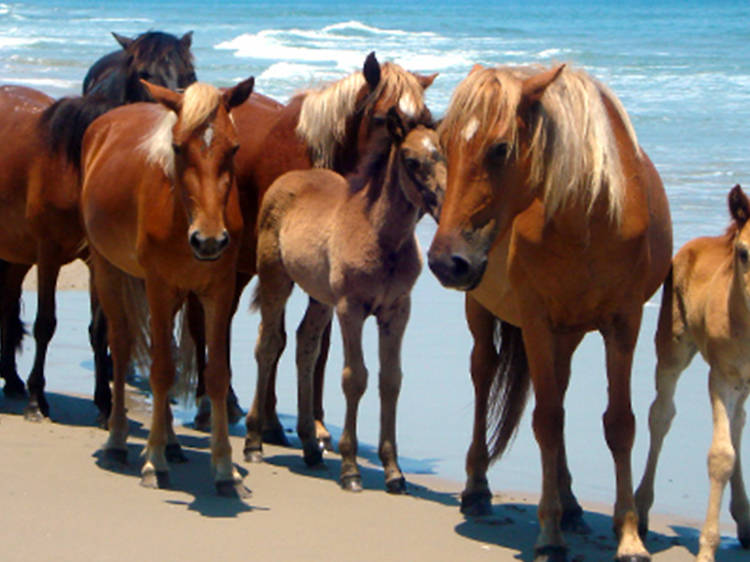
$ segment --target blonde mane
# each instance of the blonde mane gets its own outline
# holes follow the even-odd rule
[[[179,129],[179,133],[182,138],[186,138],[212,118],[221,100],[221,95],[218,89],[208,84],[197,82],[191,85],[186,89],[181,102],[179,115],[170,110],[164,111],[162,116],[143,140],[140,146],[147,153],[147,162],[158,164],[169,178],[173,178],[175,169],[174,160],[173,140],[175,124]]]
[[[392,99],[394,104],[398,103],[404,113],[416,115],[424,109],[423,89],[414,75],[394,63],[386,62],[381,65],[381,79],[376,89],[367,96],[360,106],[356,105],[359,95],[366,82],[361,70],[352,74],[334,83],[317,90],[310,90],[300,93],[304,97],[296,130],[297,134],[309,146],[315,167],[332,167],[336,148],[345,142],[347,121],[355,112],[363,107],[372,106],[380,99]]]
[[[621,103],[609,89],[584,72],[566,67],[544,92],[535,120],[530,124],[531,138],[527,154],[530,164],[530,186],[541,186],[547,219],[573,199],[580,198],[587,202],[590,213],[594,203],[603,191],[607,194],[609,215],[618,224],[621,219],[625,183],[615,136],[605,105],[605,99],[612,105],[622,121],[635,150],[640,155],[635,131]],[[521,97],[522,80],[545,70],[539,66],[491,68],[478,70],[470,74],[457,88],[440,128],[442,141],[446,147],[460,143],[470,143],[472,154],[483,154],[489,145],[501,138],[510,143],[509,154],[520,150],[516,116]]]

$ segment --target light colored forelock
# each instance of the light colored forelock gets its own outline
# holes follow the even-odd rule
[[[303,92],[304,98],[296,131],[309,147],[316,167],[331,167],[337,147],[345,141],[347,120],[357,111],[357,98],[360,91],[367,84],[362,72],[357,72],[321,89]],[[393,105],[398,104],[402,112],[414,117],[424,109],[424,95],[422,87],[414,75],[394,63],[386,62],[381,65],[381,80],[375,90],[368,95],[364,102],[364,106],[371,106],[381,99],[392,100]]]
[[[151,164],[157,164],[171,180],[174,176],[175,169],[174,156],[174,151],[172,146],[173,134],[173,128],[177,120],[177,115],[172,111],[164,110],[162,116],[153,128],[144,138],[140,145],[140,149],[146,153],[147,162]]]
[[[546,89],[533,129],[528,155],[531,165],[530,184],[540,186],[544,192],[545,213],[550,217],[575,197],[584,197],[590,210],[602,190],[607,190],[610,216],[619,224],[625,184],[615,137],[603,99],[607,98],[621,118],[635,150],[640,154],[634,129],[621,103],[609,89],[580,70],[572,70],[566,66],[561,75]],[[521,80],[544,70],[539,66],[485,69],[473,73],[458,86],[440,129],[444,146],[470,145],[471,153],[482,155],[488,146],[501,138],[510,143],[512,150],[518,150],[518,134],[515,117],[521,97]]]
[[[221,95],[218,89],[211,85],[203,83],[197,82],[192,84],[185,90],[180,111],[179,120],[179,125],[180,133],[185,136],[190,134],[204,124],[214,113],[221,101]]]

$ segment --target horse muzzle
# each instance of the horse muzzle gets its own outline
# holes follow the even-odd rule
[[[477,287],[481,281],[487,265],[487,260],[486,256],[480,259],[473,259],[465,253],[445,251],[433,245],[428,253],[428,264],[430,269],[444,287],[465,291],[469,291]]]
[[[205,261],[213,261],[218,259],[229,244],[230,238],[228,233],[225,229],[217,236],[204,236],[197,230],[189,234],[189,243],[194,255],[198,260]]]

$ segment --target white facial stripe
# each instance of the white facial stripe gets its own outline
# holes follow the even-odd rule
[[[408,117],[414,117],[416,114],[417,106],[414,100],[411,95],[407,93],[399,99],[399,109]]]
[[[473,138],[477,131],[479,127],[479,122],[476,117],[472,117],[466,126],[463,131],[463,136],[464,140],[468,142]]]
[[[424,137],[423,141],[423,145],[425,149],[429,152],[432,152],[436,150],[435,144],[433,143],[431,138],[429,137]]]
[[[203,139],[205,147],[208,148],[211,146],[212,141],[214,133],[212,124],[211,126],[210,124],[205,130],[204,132]]]

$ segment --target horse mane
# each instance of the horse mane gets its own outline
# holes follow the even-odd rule
[[[356,193],[364,189],[380,172],[386,168],[391,152],[393,144],[393,139],[384,128],[371,139],[366,156],[356,170],[348,178],[349,185],[351,193]]]
[[[401,100],[402,112],[416,115],[424,110],[423,89],[414,75],[394,63],[386,62],[381,65],[381,79],[376,88],[361,103],[357,103],[361,89],[367,85],[362,71],[356,72],[338,81],[318,89],[313,89],[302,92],[296,96],[303,99],[296,132],[309,147],[315,167],[329,167],[333,165],[336,149],[344,143],[349,119],[359,111],[363,111],[382,98]]]
[[[177,52],[181,61],[187,64],[192,63],[193,59],[192,53],[190,49],[185,47],[179,38],[167,33],[159,31],[149,31],[139,35],[128,48],[127,51],[133,54],[136,59],[156,60],[173,50]]]
[[[590,213],[600,193],[606,192],[610,217],[619,224],[621,218],[625,184],[616,140],[607,111],[608,102],[623,122],[636,153],[640,154],[636,134],[624,108],[618,98],[604,85],[591,77],[585,71],[568,67],[547,87],[530,122],[531,140],[527,154],[530,164],[530,184],[542,186],[546,217],[550,218],[574,198],[587,200]],[[545,69],[538,65],[516,67],[485,68],[471,73],[457,88],[440,128],[444,146],[460,140],[472,143],[472,153],[481,154],[500,137],[509,141],[510,153],[519,151],[518,127],[516,117],[521,99],[521,82]]]
[[[140,146],[146,153],[148,162],[158,164],[169,178],[173,177],[175,171],[173,143],[173,128],[178,123],[180,136],[184,138],[188,137],[214,117],[216,111],[221,101],[221,92],[215,87],[205,83],[195,82],[186,89],[182,99],[179,115],[170,110],[165,110],[162,117],[144,138]]]

